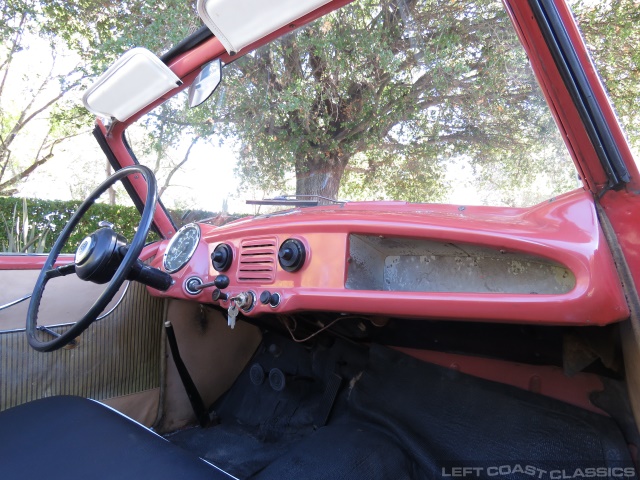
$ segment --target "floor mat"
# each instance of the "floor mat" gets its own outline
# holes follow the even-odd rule
[[[439,478],[444,477],[538,479],[571,478],[634,478],[635,472],[624,439],[612,420],[564,403],[512,387],[480,379],[419,361],[393,350],[375,345],[366,350],[341,341],[310,348],[267,334],[263,347],[251,364],[259,364],[265,372],[265,381],[258,386],[250,380],[249,367],[216,406],[222,424],[204,430],[199,428],[178,432],[167,438],[196,453],[237,477],[265,480],[289,478],[334,479]],[[314,426],[329,376],[337,373],[345,380],[327,426]],[[268,373],[276,367],[286,373],[286,386],[281,392],[269,386]]]
[[[349,404],[355,415],[368,421],[392,435],[418,465],[425,476],[430,478],[453,474],[453,469],[476,468],[472,476],[510,478],[560,478],[636,476],[625,440],[612,419],[558,401],[509,386],[488,381],[420,361],[374,344],[371,349],[367,368],[350,394]]]

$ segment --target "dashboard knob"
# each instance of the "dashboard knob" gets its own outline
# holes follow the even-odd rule
[[[259,299],[261,303],[266,305],[267,304],[269,303],[271,297],[271,293],[268,291],[263,291],[260,295]]]
[[[217,302],[215,301],[223,300],[223,301],[228,299],[228,294],[221,292],[221,290],[217,288],[212,291],[211,298],[212,296],[212,301]]]
[[[280,301],[280,295],[277,293],[270,294],[272,293],[268,291],[263,291],[260,295],[259,299],[262,304],[267,305],[267,304],[273,307],[275,307],[279,305]]]
[[[286,239],[281,245],[278,252],[278,258],[280,266],[286,271],[290,272],[294,272],[300,269],[304,264],[306,253],[304,245],[299,239]]]
[[[214,250],[211,256],[212,263],[213,267],[216,271],[222,272],[228,270],[231,265],[233,258],[233,251],[231,247],[227,244],[222,243],[217,245]]]
[[[224,275],[220,274],[222,275],[217,275],[214,280],[214,284],[217,288],[221,289],[225,289],[229,286],[230,280],[228,276]]]

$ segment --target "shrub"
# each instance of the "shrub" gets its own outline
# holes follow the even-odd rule
[[[22,199],[7,197],[0,197],[0,246],[4,252],[15,252],[32,253],[49,251],[58,235],[81,203],[80,201],[67,201],[32,199]],[[81,240],[99,228],[98,224],[102,219],[113,223],[116,231],[131,241],[141,216],[135,207],[95,203],[85,215],[70,237],[63,249],[63,253],[73,253]],[[154,232],[150,232],[146,241],[158,240],[158,236]],[[31,245],[26,245],[31,241]]]
[[[77,201],[44,200],[40,199],[4,197],[0,196],[0,252],[25,253],[40,253],[49,251],[62,229],[82,202]],[[102,219],[111,222],[117,232],[131,240],[139,223],[140,215],[136,207],[95,203],[85,215],[70,237],[61,253],[74,253],[80,241],[99,228],[98,224]],[[207,219],[208,223],[219,226],[246,215],[233,215],[200,210],[168,210],[178,229],[186,223]],[[158,235],[151,230],[147,237],[147,242],[158,240]]]

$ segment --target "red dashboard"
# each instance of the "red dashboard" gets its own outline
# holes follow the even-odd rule
[[[221,228],[199,223],[200,239],[188,264],[171,274],[175,283],[165,293],[150,289],[153,295],[185,299],[228,307],[229,299],[245,292],[251,303],[241,313],[246,316],[258,316],[266,313],[289,314],[302,311],[319,311],[412,318],[547,324],[552,325],[603,325],[626,319],[629,313],[611,254],[599,226],[593,201],[588,192],[578,190],[528,209],[381,202],[349,203],[342,205],[300,209],[236,221]],[[226,299],[213,300],[214,285],[189,294],[187,283],[195,278],[206,285],[221,274],[228,277],[228,286],[215,293]],[[217,247],[229,255],[223,272],[215,270],[211,258]],[[163,258],[170,241],[160,243],[152,265],[163,270]]]

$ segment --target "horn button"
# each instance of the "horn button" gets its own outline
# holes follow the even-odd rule
[[[99,229],[83,240],[76,251],[75,258],[76,273],[78,277],[86,281],[91,281],[98,284],[103,284],[110,281],[121,262],[122,258],[119,251],[120,247],[127,246],[126,238],[118,234],[112,229],[108,227],[104,227]]]

